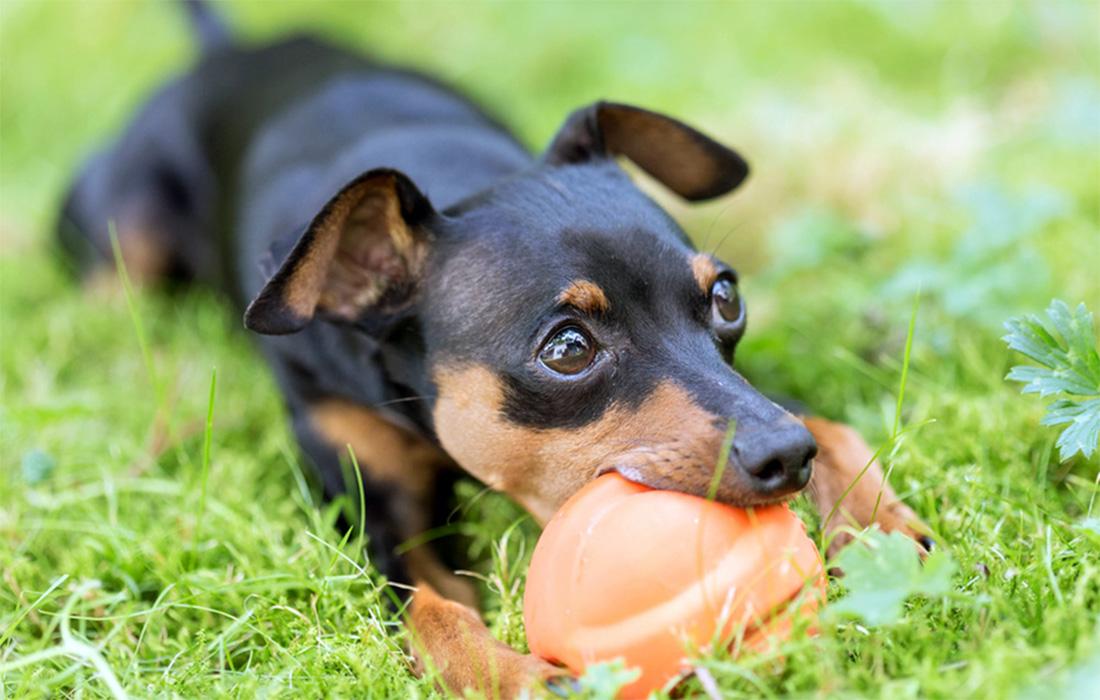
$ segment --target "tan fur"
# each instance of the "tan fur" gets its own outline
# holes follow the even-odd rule
[[[568,672],[530,655],[523,655],[492,637],[476,611],[455,601],[445,599],[428,584],[420,583],[412,598],[408,621],[412,636],[412,647],[418,674],[436,672],[440,684],[448,694],[461,697],[465,689],[472,689],[489,698],[510,699],[519,697],[527,690],[535,688],[542,681]]]
[[[311,421],[318,432],[326,441],[342,450],[350,444],[362,469],[372,478],[401,486],[415,493],[424,492],[439,466],[451,464],[449,458],[437,447],[372,411],[351,402],[338,399],[329,399],[310,406]]]
[[[718,277],[718,270],[717,266],[711,257],[702,253],[698,253],[691,257],[690,263],[695,281],[704,294],[709,296],[711,289]]]
[[[429,512],[432,482],[439,469],[453,466],[451,460],[439,448],[370,410],[353,403],[338,399],[330,399],[313,405],[310,409],[310,420],[320,436],[342,454],[349,444],[365,477],[394,489],[390,504],[401,521],[397,524],[404,537],[410,539],[420,534],[430,526]],[[443,565],[427,543],[405,552],[405,562],[414,580],[425,580],[449,597],[469,605],[475,605],[477,601],[474,586],[470,580],[458,577]]]
[[[638,408],[611,406],[599,420],[580,428],[539,430],[516,425],[501,416],[502,390],[496,377],[486,367],[471,365],[441,370],[435,377],[439,395],[434,414],[437,433],[444,448],[462,467],[495,489],[508,493],[544,524],[566,498],[602,471],[615,467],[626,476],[656,487],[705,495],[716,466],[726,425],[693,402],[685,390],[670,382],[661,383]],[[725,480],[717,496],[724,500],[737,498]]]
[[[428,544],[414,548],[404,555],[404,562],[412,579],[429,585],[447,599],[475,609],[479,604],[476,588],[472,578],[468,576],[461,576],[446,567]]]
[[[297,263],[286,287],[285,303],[297,315],[309,318],[318,307],[335,316],[352,319],[380,300],[390,284],[417,277],[427,255],[427,245],[421,245],[402,217],[392,175],[366,180],[339,196],[329,204],[321,219],[315,223],[316,241]]]
[[[589,280],[574,280],[558,297],[558,303],[571,306],[585,313],[593,316],[605,313],[609,310],[610,306],[609,300],[601,287]]]
[[[164,247],[163,238],[153,230],[145,227],[120,225],[117,230],[118,243],[128,278],[135,287],[145,287],[163,281],[171,264],[171,252]],[[82,280],[83,289],[95,298],[108,299],[123,298],[124,292],[114,260],[110,259],[97,264]]]
[[[545,679],[559,674],[563,671],[530,655],[523,655],[494,639],[473,608],[477,605],[477,593],[470,579],[459,577],[445,567],[428,544],[406,551],[403,559],[418,588],[413,595],[408,618],[417,673],[434,672],[446,693],[460,695],[468,687],[493,698],[516,698]],[[372,478],[395,487],[391,504],[401,515],[399,526],[409,539],[422,532],[428,525],[427,500],[432,479],[439,468],[451,462],[441,450],[369,409],[341,400],[331,399],[310,407],[311,424],[326,441],[341,450],[350,444],[362,469]]]
[[[322,224],[322,228],[317,232],[318,238],[312,247],[299,259],[285,288],[286,292],[284,302],[296,315],[306,318],[312,317],[325,285],[329,266],[334,257],[340,241],[340,232],[337,227],[342,223],[351,207],[351,203],[345,200],[334,203],[329,215]]]
[[[145,228],[120,226],[117,232],[119,248],[130,280],[137,286],[149,285],[162,280],[167,272],[171,261],[171,255],[162,242],[163,238],[156,231]]]
[[[852,540],[852,535],[843,529],[848,526],[857,530],[876,522],[886,532],[897,530],[915,539],[929,531],[912,510],[898,499],[895,493],[886,482],[880,463],[873,459],[873,452],[857,432],[848,426],[818,418],[805,418],[804,423],[814,436],[819,449],[808,491],[823,519],[823,527],[831,541],[828,552],[831,557]],[[841,503],[841,497],[851,484],[851,489]],[[867,471],[860,476],[866,466]]]
[[[411,277],[421,264],[426,251],[415,247],[413,235],[401,216],[397,199],[390,188],[375,187],[368,190],[364,197],[358,201],[344,219],[337,249],[328,272],[328,279],[318,303],[319,307],[343,317],[353,318],[380,300],[387,288],[394,280]]]

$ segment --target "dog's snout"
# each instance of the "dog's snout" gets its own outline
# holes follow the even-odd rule
[[[812,473],[812,461],[818,449],[811,434],[801,423],[791,420],[785,420],[772,426],[755,430],[740,440],[734,439],[734,448],[739,465],[753,487],[759,494],[771,497],[778,497],[799,491],[806,486]]]

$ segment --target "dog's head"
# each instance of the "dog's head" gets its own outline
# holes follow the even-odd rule
[[[683,198],[697,201],[724,194],[740,184],[749,170],[739,155],[674,119],[625,105],[598,103],[571,116],[536,166],[446,211],[438,212],[404,174],[388,170],[367,172],[340,191],[316,218],[248,310],[245,324],[260,333],[290,334],[317,320],[353,325],[407,356],[391,365],[395,380],[429,394],[435,431],[441,444],[461,466],[488,484],[512,495],[543,520],[586,481],[611,469],[648,486],[703,495],[713,488],[719,501],[746,506],[778,501],[807,485],[816,448],[804,425],[753,389],[728,363],[747,321],[735,271],[721,261],[695,250],[677,223],[630,182],[613,157],[623,155]]]

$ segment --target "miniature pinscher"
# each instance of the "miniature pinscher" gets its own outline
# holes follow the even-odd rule
[[[931,545],[914,513],[895,497],[865,442],[850,428],[820,418],[796,417],[761,394],[730,366],[746,325],[746,306],[733,268],[696,248],[674,220],[636,187],[616,161],[622,157],[689,202],[715,198],[736,189],[750,172],[738,153],[669,116],[614,102],[596,102],[571,114],[542,154],[535,157],[500,123],[458,92],[421,74],[389,66],[313,38],[292,38],[256,47],[238,43],[204,3],[187,2],[203,51],[192,67],[153,95],[115,142],[90,160],[75,180],[59,218],[59,238],[88,275],[110,262],[112,225],[129,274],[141,280],[205,283],[222,290],[240,307],[281,387],[296,437],[329,498],[346,490],[341,460],[350,445],[362,473],[371,561],[387,578],[414,586],[408,613],[418,665],[433,664],[444,687],[510,697],[544,682],[555,688],[564,670],[496,642],[473,609],[476,591],[425,544],[398,556],[397,547],[438,524],[459,469],[520,503],[542,524],[584,483],[609,470],[654,488],[706,495],[722,451],[729,452],[715,497],[738,507],[774,503],[807,488],[838,548],[850,538],[841,526],[877,524]]]

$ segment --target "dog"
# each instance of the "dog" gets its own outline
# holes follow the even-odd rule
[[[689,201],[709,200],[732,191],[748,177],[748,165],[736,152],[674,118],[626,104],[599,101],[570,114],[543,153],[535,157],[495,118],[448,85],[303,35],[260,46],[242,45],[204,3],[186,2],[202,51],[189,70],[154,93],[114,143],[90,159],[76,178],[61,208],[57,236],[88,278],[110,265],[113,229],[125,268],[139,281],[211,285],[234,300],[278,381],[297,440],[329,499],[345,492],[342,457],[351,448],[361,469],[371,561],[387,578],[413,587],[407,611],[418,668],[434,667],[444,688],[511,697],[541,684],[560,689],[565,670],[496,642],[475,611],[476,592],[426,544],[397,556],[399,545],[440,523],[455,474],[466,474],[515,499],[541,524],[581,485],[610,470],[649,487],[706,495],[723,452],[728,458],[714,496],[725,503],[746,507],[781,502],[807,488],[836,550],[850,539],[846,525],[904,532],[926,549],[933,545],[919,519],[889,488],[871,450],[851,428],[820,418],[792,415],[756,390],[730,366],[748,316],[733,267],[695,248],[680,226],[633,183],[616,159],[625,158],[667,189]]]

